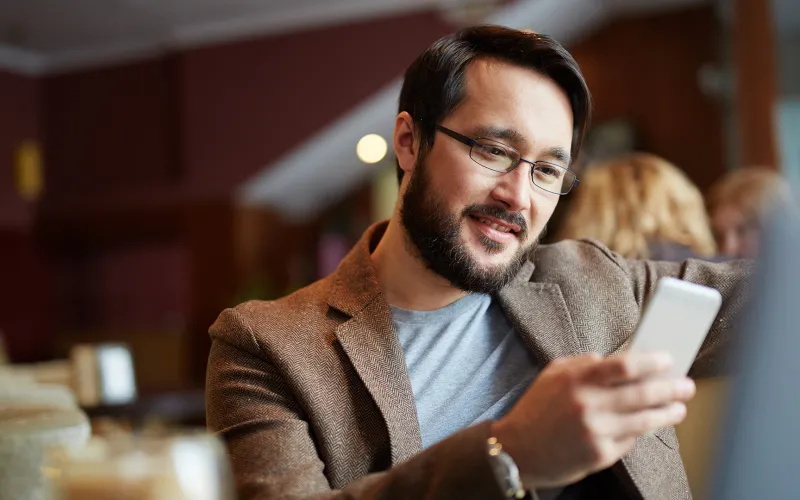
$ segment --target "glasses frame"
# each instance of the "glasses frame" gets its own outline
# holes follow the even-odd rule
[[[459,133],[440,125],[436,125],[437,130],[465,145],[470,146],[470,159],[475,163],[482,167],[495,172],[502,173],[509,173],[516,169],[522,163],[530,164],[532,168],[530,178],[532,183],[539,188],[547,192],[563,196],[570,193],[580,182],[576,173],[566,167],[545,161],[533,161],[523,158],[519,151],[508,145],[490,138],[481,137],[474,139]],[[481,140],[490,141],[513,151],[520,157],[508,170],[496,170],[480,163],[472,157],[472,150],[476,144]],[[564,193],[553,191],[540,185],[534,180],[533,171],[537,164],[543,164],[563,171],[571,174],[575,177]]]

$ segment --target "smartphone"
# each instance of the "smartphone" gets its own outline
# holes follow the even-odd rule
[[[718,313],[722,303],[721,294],[715,289],[670,277],[659,280],[654,294],[647,303],[629,348],[629,352],[665,351],[671,354],[674,364],[666,376],[677,377],[687,376],[696,356]]]

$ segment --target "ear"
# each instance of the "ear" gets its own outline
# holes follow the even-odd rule
[[[402,111],[396,118],[393,141],[394,152],[400,167],[405,173],[404,179],[409,178],[415,167],[419,148],[419,142],[415,132],[414,122],[411,116],[408,112]]]

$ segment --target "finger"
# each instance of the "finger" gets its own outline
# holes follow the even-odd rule
[[[608,414],[606,431],[611,438],[622,440],[637,437],[650,433],[660,428],[673,426],[682,422],[686,415],[686,406],[682,403],[673,403],[663,407],[644,410],[638,412],[618,414]]]
[[[676,402],[686,402],[694,396],[696,388],[694,383],[690,378],[656,378],[646,379],[604,390],[599,393],[597,403],[599,409],[619,413],[634,412],[650,408],[664,406]]]
[[[587,367],[584,373],[583,379],[588,382],[600,385],[611,385],[622,384],[666,373],[672,365],[672,357],[666,352],[649,352],[647,353],[624,353],[619,355],[608,357]]]
[[[593,353],[592,353],[575,356],[556,358],[550,362],[550,365],[577,368],[587,366],[594,364],[602,360],[604,358],[599,354]]]
[[[637,436],[633,436],[631,437],[625,437],[618,439],[612,439],[613,444],[616,449],[617,460],[606,464],[605,468],[612,466],[615,463],[631,450],[634,446],[636,442]]]

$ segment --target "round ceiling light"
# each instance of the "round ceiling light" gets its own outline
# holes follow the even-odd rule
[[[357,144],[356,151],[358,158],[363,162],[369,164],[373,164],[382,160],[386,155],[388,151],[388,146],[386,140],[378,134],[370,134],[361,138]]]

